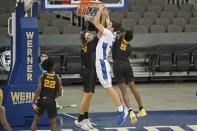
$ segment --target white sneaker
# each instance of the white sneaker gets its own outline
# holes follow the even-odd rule
[[[91,123],[89,119],[84,119],[83,122],[85,122],[87,126],[91,129],[93,129],[94,128]]]
[[[78,120],[75,120],[74,123],[82,129],[85,130],[90,130],[90,129],[86,123],[84,121],[78,122]]]

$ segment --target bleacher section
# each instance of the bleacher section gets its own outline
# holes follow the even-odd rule
[[[136,33],[141,33],[164,32],[168,33],[173,32],[197,32],[197,19],[197,11],[195,8],[195,1],[188,3],[188,1],[180,0],[128,0],[128,8],[124,10],[120,11],[111,11],[111,19],[121,24],[121,28],[125,30],[132,30]],[[73,24],[74,18],[78,26],[80,22],[76,17],[68,19],[65,19],[61,16],[67,16],[65,12],[44,12],[40,8],[38,12],[39,26],[39,34],[55,34],[70,33],[65,31],[69,25],[69,29],[74,26]],[[5,5],[0,7],[0,14],[1,12],[0,19],[1,19],[0,24],[0,35],[6,35],[5,29],[8,25],[7,19],[11,16],[11,13],[14,9],[15,5],[15,1],[8,0],[1,0],[0,5]],[[74,33],[78,33],[77,29],[73,27]],[[72,12],[69,12],[72,15],[69,15],[73,17]],[[82,27],[77,27],[80,28]]]
[[[127,12],[121,12],[124,14],[121,16],[125,16],[124,18],[120,17],[122,20],[120,21],[121,25],[123,29],[132,30],[136,33],[150,33],[154,32],[151,27],[156,28],[160,28],[155,32],[164,32],[168,33],[173,32],[197,32],[197,30],[193,29],[194,30],[187,30],[188,26],[191,26],[195,28],[197,26],[193,19],[195,19],[197,14],[193,4],[183,3],[180,5],[176,5],[171,3],[167,5],[168,1],[160,0],[151,0],[153,1],[145,0],[136,0],[134,4],[128,5],[128,8]],[[120,22],[115,19],[117,19],[118,18],[110,17],[115,21]],[[117,12],[112,12],[111,15],[114,16],[114,14],[117,14]],[[163,28],[159,26],[159,25],[163,26]],[[140,26],[143,25],[145,26]],[[140,32],[139,30],[140,27]]]
[[[121,29],[134,31],[134,35],[137,34],[156,34],[160,33],[167,34],[180,33],[197,32],[197,0],[128,0],[128,8],[124,10],[118,11],[110,11],[111,19],[119,23],[120,23]],[[43,49],[48,51],[50,55],[60,62],[57,62],[58,66],[57,72],[64,73],[71,73],[69,74],[80,72],[80,62],[78,58],[74,61],[69,61],[71,56],[64,50],[72,48],[69,52],[78,50],[81,48],[80,41],[76,43],[75,47],[70,47],[65,44],[63,40],[58,40],[59,44],[53,45],[54,43],[50,44],[49,37],[54,38],[53,42],[56,42],[58,38],[66,35],[71,38],[68,34],[73,35],[77,38],[81,29],[84,24],[83,20],[77,17],[76,12],[66,11],[62,12],[52,11],[54,12],[42,11],[39,7],[38,14],[38,20],[40,39],[39,43],[41,50]],[[135,57],[130,61],[133,66],[135,77],[149,77],[153,75],[157,75],[157,72],[168,72],[167,76],[173,75],[173,72],[185,72],[190,75],[191,75],[190,71],[197,71],[197,53],[190,51],[188,52],[183,52],[177,53],[171,52],[158,54],[154,54],[154,52],[141,55],[137,54],[137,55],[134,54]],[[0,7],[0,36],[8,38],[9,37],[7,33],[8,24],[7,19],[11,16],[11,12],[14,11],[15,1],[9,0],[1,0],[0,5],[6,5]],[[79,57],[79,52],[73,56],[75,57]],[[68,38],[68,42],[72,42]],[[48,47],[44,47],[45,43]],[[62,43],[66,45],[61,46]],[[5,43],[3,46],[6,47]],[[48,39],[48,41],[44,40]],[[135,42],[135,36],[134,39]]]

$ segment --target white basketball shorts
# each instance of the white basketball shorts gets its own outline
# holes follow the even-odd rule
[[[112,80],[110,74],[110,72],[111,68],[109,63],[108,60],[96,60],[96,70],[97,76],[100,82],[104,87],[105,88],[113,87],[112,86]]]

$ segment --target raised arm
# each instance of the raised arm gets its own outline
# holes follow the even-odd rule
[[[108,10],[105,8],[102,10],[102,13],[101,24],[104,28],[105,27],[106,17],[106,13],[104,12]],[[99,31],[98,30],[97,37],[100,38],[101,36],[103,34]]]
[[[26,0],[24,0],[25,2],[25,12],[29,11],[29,10],[32,6],[32,4],[37,0],[31,0],[26,2]]]
[[[105,12],[106,16],[106,24],[109,25],[111,23],[109,15],[109,12],[107,11]]]
[[[106,17],[106,12],[108,12],[107,8],[106,7],[102,10],[102,14],[101,25],[103,25],[103,27],[105,27]]]
[[[104,7],[103,5],[99,4],[99,7],[98,5],[99,11],[98,9],[97,14],[94,19],[93,23],[96,28],[97,28],[101,35],[102,33],[103,35],[104,30],[104,26],[100,23],[100,19],[102,12],[102,11]]]

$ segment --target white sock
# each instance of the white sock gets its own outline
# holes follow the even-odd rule
[[[123,105],[119,106],[118,107],[118,111],[121,112],[123,111]]]

